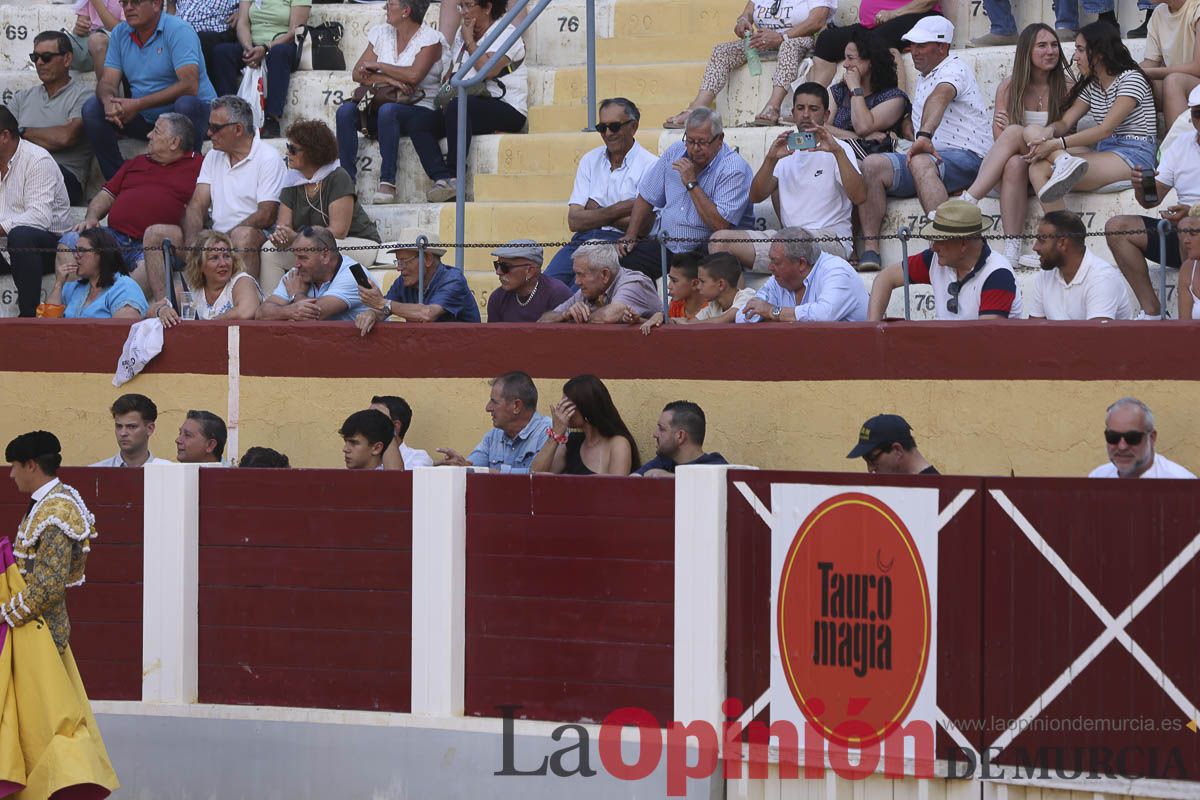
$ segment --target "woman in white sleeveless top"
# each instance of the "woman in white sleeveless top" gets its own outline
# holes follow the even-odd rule
[[[233,248],[230,238],[225,234],[211,230],[201,232],[195,241],[194,248],[189,254],[183,276],[192,295],[197,320],[228,319],[253,319],[263,298],[261,291],[255,279],[244,270],[241,257]],[[147,316],[157,316],[165,327],[171,327],[182,321],[167,300],[161,300],[151,306]]]
[[[999,85],[996,93],[993,120],[994,144],[979,169],[976,180],[962,195],[962,199],[976,203],[1000,184],[1001,216],[1004,234],[1015,235],[1022,233],[1027,210],[1029,190],[1028,163],[1023,157],[1029,150],[1030,144],[1041,141],[1051,135],[1049,124],[1061,118],[1068,105],[1067,101],[1072,81],[1057,35],[1051,27],[1042,23],[1028,25],[1021,33],[1016,48],[1012,75]],[[1003,253],[1011,262],[1017,260],[1021,249],[1021,240],[1007,239]]]
[[[1182,261],[1176,293],[1178,300],[1178,316],[1180,320],[1189,320],[1200,319],[1200,269],[1197,269],[1197,259],[1200,259],[1200,205],[1193,205],[1187,217],[1180,221],[1178,233]]]

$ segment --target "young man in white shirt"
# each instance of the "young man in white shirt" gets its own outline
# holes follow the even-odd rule
[[[771,198],[783,227],[802,227],[824,241],[815,242],[821,250],[842,259],[849,258],[852,248],[852,213],[854,206],[866,201],[866,191],[856,158],[850,146],[832,136],[824,126],[829,120],[829,94],[826,88],[813,81],[799,85],[794,93],[793,114],[798,134],[812,134],[813,148],[795,149],[788,142],[797,140],[790,132],[780,134],[772,144],[750,187],[750,200],[755,203]],[[713,233],[709,243],[709,253],[727,252],[735,255],[745,268],[762,273],[768,272],[768,255],[776,230],[720,230]]]
[[[1079,216],[1069,211],[1061,210],[1048,213],[1040,221],[1033,249],[1043,271],[1035,276],[1029,288],[1026,309],[1030,319],[1070,320],[1113,319],[1127,320],[1132,318],[1132,309],[1126,282],[1114,267],[1093,254],[1085,245],[1086,228]]]
[[[433,462],[427,451],[411,448],[403,441],[411,425],[413,413],[409,404],[402,397],[385,395],[372,397],[370,408],[385,414],[392,420],[394,428],[394,437],[392,442],[384,452],[383,461],[385,469],[401,469],[409,470],[419,467],[432,467]]]
[[[868,197],[859,210],[865,248],[859,260],[859,270],[879,268],[878,239],[886,212],[887,197],[918,197],[926,214],[946,200],[948,193],[968,188],[974,180],[984,157],[992,145],[990,112],[971,67],[958,56],[949,54],[954,34],[954,25],[941,16],[922,17],[902,39],[911,43],[912,62],[920,74],[914,91],[912,117],[916,140],[907,154],[889,153],[869,155],[863,162],[862,171]]]
[[[1095,469],[1089,474],[1089,478],[1172,478],[1193,479],[1197,477],[1186,469],[1155,452],[1157,433],[1152,413],[1144,403],[1132,397],[1125,397],[1112,404],[1107,410],[1104,433],[1110,462]]]
[[[266,240],[266,231],[275,224],[287,167],[281,156],[257,137],[250,105],[238,96],[221,96],[213,102],[207,131],[214,147],[206,156],[192,198],[185,211],[183,228],[184,244],[190,246],[205,225],[205,215],[211,211],[212,229],[229,234],[235,248],[240,251],[246,271],[257,280],[260,272],[260,249]]]
[[[148,443],[155,430],[157,415],[157,407],[151,399],[143,395],[130,393],[118,397],[110,409],[112,415],[119,452],[112,457],[90,465],[95,467],[136,468],[151,464],[165,464],[172,463],[164,459],[153,457],[149,450]]]

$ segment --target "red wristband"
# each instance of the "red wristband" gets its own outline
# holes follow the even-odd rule
[[[554,432],[553,428],[548,428],[548,436],[559,444],[562,445],[566,444],[568,440],[568,436],[565,434],[559,434]]]

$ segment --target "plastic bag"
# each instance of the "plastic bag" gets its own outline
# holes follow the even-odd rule
[[[118,387],[132,379],[155,357],[160,353],[163,347],[163,325],[159,319],[148,319],[137,323],[132,326],[122,351],[113,380],[113,385]]]
[[[238,90],[237,95],[248,103],[252,109],[255,129],[261,129],[265,119],[265,89],[266,73],[265,63],[257,67],[244,67],[241,83]]]

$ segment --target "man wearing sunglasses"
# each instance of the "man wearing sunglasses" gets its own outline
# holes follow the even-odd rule
[[[882,414],[871,418],[862,424],[857,444],[847,455],[848,459],[863,458],[868,472],[876,474],[926,475],[938,475],[939,471],[925,459],[916,446],[911,427],[903,417],[895,414]]]
[[[74,63],[70,41],[64,32],[48,31],[36,35],[30,59],[36,70],[40,84],[16,93],[8,103],[8,108],[16,118],[24,140],[40,146],[49,151],[62,172],[71,205],[80,205],[83,199],[83,186],[91,169],[92,149],[84,137],[81,109],[92,94],[90,89],[71,73]]]
[[[624,236],[641,179],[657,161],[657,157],[640,145],[635,138],[640,123],[640,111],[632,101],[622,97],[604,99],[599,106],[596,129],[603,141],[602,145],[586,153],[580,161],[571,195],[569,200],[568,225],[573,234],[570,243],[556,254],[545,271],[545,275],[556,279],[575,291],[572,255],[584,242],[591,240],[616,241]],[[633,232],[638,236],[647,231]]]
[[[1188,101],[1193,132],[1180,136],[1164,150],[1154,179],[1156,195],[1150,199],[1144,190],[1146,174],[1140,169],[1132,169],[1131,180],[1135,198],[1144,209],[1153,209],[1159,205],[1173,187],[1177,196],[1175,203],[1160,210],[1157,216],[1122,215],[1111,217],[1105,225],[1106,242],[1118,267],[1132,288],[1142,310],[1136,319],[1162,319],[1163,310],[1148,271],[1147,260],[1178,269],[1182,262],[1176,225],[1189,213],[1190,207],[1200,201],[1200,86],[1191,90]],[[1157,224],[1164,218],[1173,224],[1166,237],[1166,253],[1161,253]]]
[[[158,116],[170,110],[190,118],[198,138],[207,130],[210,105],[216,96],[208,77],[197,34],[187,23],[164,11],[163,0],[120,0],[126,18],[113,29],[102,72],[97,64],[99,76],[95,96],[86,102],[83,109],[83,123],[105,179],[111,179],[124,161],[117,144],[121,136],[145,140]],[[119,92],[123,77],[129,83],[130,97],[121,97]]]
[[[992,251],[983,237],[983,222],[979,207],[965,200],[946,200],[931,214],[932,222],[925,233],[932,247],[910,257],[907,265],[911,284],[932,284],[937,320],[963,320],[1019,318],[1023,308],[1012,265],[1000,254]],[[879,272],[872,285],[867,318],[870,322],[883,320],[893,290],[904,286],[904,272],[900,264],[894,264]]]
[[[491,252],[495,258],[494,267],[500,286],[492,291],[487,306],[489,323],[508,322],[535,323],[545,313],[567,301],[573,292],[559,280],[542,273],[543,249],[532,240],[516,239]]]
[[[1155,452],[1157,433],[1152,412],[1142,401],[1132,397],[1126,397],[1118,400],[1109,407],[1106,414],[1104,436],[1110,463],[1099,466],[1089,474],[1089,478],[1154,478],[1195,479],[1195,475],[1180,465]]]

